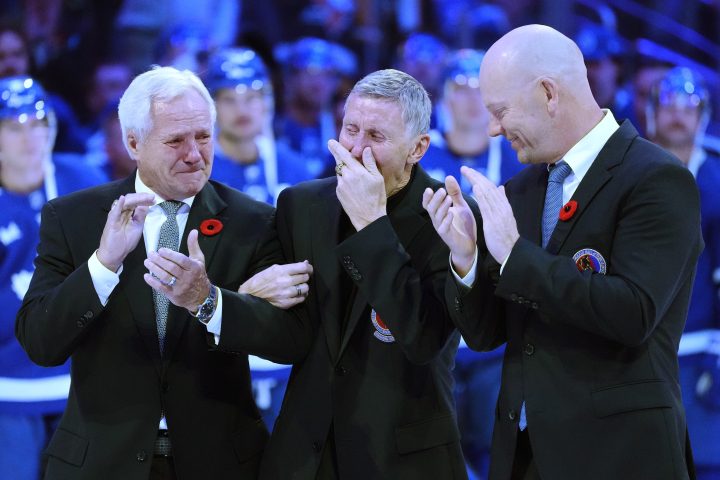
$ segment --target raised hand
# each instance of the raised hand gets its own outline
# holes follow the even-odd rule
[[[347,149],[335,140],[329,140],[328,147],[335,160],[338,173],[338,184],[336,190],[337,197],[356,230],[360,230],[379,218],[387,214],[386,209],[387,196],[383,177],[378,168],[370,147],[364,149],[362,155],[362,163],[356,160]]]
[[[98,260],[107,268],[113,272],[117,271],[126,257],[137,245],[142,236],[144,223],[149,208],[154,202],[154,195],[147,193],[131,193],[119,197],[112,205],[108,215],[97,252]]]
[[[266,300],[273,305],[280,308],[286,309],[303,302],[309,293],[309,287],[308,282],[313,272],[312,266],[307,260],[302,262],[280,265],[274,265],[256,274],[241,285],[238,292],[244,294],[249,294]]]
[[[462,195],[460,187],[456,179],[452,176],[447,176],[445,183],[445,188],[441,188],[434,192],[428,187],[423,194],[422,204],[430,216],[433,225],[438,234],[450,249],[453,266],[457,273],[464,277],[472,267],[477,247],[477,226],[472,212]]]
[[[508,257],[519,237],[516,221],[503,186],[498,187],[478,172],[470,168],[463,166],[460,173],[473,185],[473,195],[478,204],[483,221],[483,231],[488,251],[498,263],[503,263]]]
[[[194,228],[188,235],[188,248],[189,256],[163,247],[156,252],[150,253],[144,263],[149,272],[144,275],[145,282],[154,289],[164,293],[173,304],[187,309],[192,313],[196,313],[197,307],[206,299],[210,292],[211,285],[206,272],[204,256],[199,246],[198,239],[198,231]]]

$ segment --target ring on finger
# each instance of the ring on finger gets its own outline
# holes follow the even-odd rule
[[[338,176],[342,176],[342,170],[343,168],[346,164],[344,162],[337,164],[335,167],[335,171]]]
[[[298,297],[302,296],[302,291],[299,285],[295,285],[296,291],[296,296]]]
[[[169,287],[173,287],[176,283],[177,279],[175,276],[171,276],[170,280],[165,284]]]

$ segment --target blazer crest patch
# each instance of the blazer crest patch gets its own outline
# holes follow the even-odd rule
[[[376,330],[372,333],[376,338],[385,343],[391,343],[395,342],[395,339],[391,332],[381,319],[373,308],[371,311],[371,321]]]
[[[588,248],[584,248],[576,253],[572,257],[579,271],[584,271],[589,270],[596,273],[606,274],[607,268],[606,262],[603,256],[596,250]]]

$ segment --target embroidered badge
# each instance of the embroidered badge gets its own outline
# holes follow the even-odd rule
[[[373,308],[371,311],[371,321],[375,328],[374,336],[381,341],[387,343],[391,343],[395,342],[395,339],[390,331]]]
[[[573,255],[573,259],[577,267],[581,272],[588,270],[601,274],[605,274],[607,270],[606,262],[604,258],[597,250],[587,248],[579,251]]]

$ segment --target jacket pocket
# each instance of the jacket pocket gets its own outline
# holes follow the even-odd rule
[[[593,410],[597,417],[602,418],[616,414],[639,410],[657,408],[672,408],[674,404],[672,395],[664,380],[649,380],[607,387],[591,392]]]
[[[446,414],[395,428],[396,443],[399,455],[405,454],[442,445],[459,442],[460,436],[455,417],[451,414]]]
[[[59,427],[54,434],[46,450],[47,454],[57,458],[65,462],[78,467],[82,466],[84,462],[89,443],[88,440]]]
[[[241,463],[250,459],[264,450],[269,434],[262,420],[261,419],[249,424],[239,432],[234,435],[233,440],[233,446],[236,456]]]

